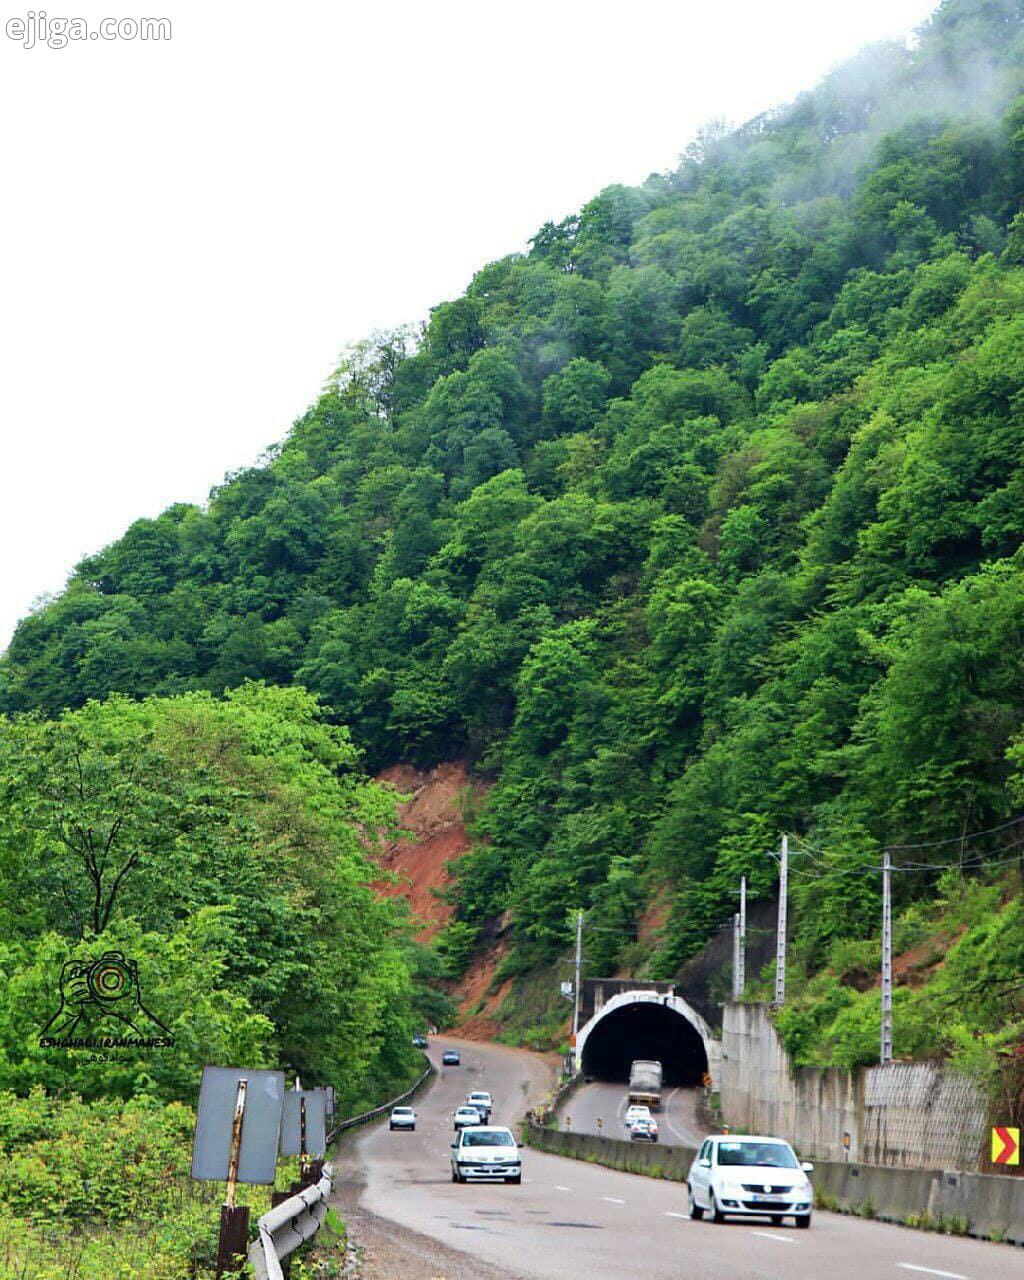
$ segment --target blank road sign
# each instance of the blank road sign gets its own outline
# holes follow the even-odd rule
[[[300,1132],[300,1099],[304,1098],[306,1102],[306,1136],[305,1151],[307,1155],[319,1157],[325,1153],[326,1143],[325,1093],[321,1090],[291,1090],[285,1094],[280,1136],[280,1154],[288,1156],[301,1155]]]
[[[283,1072],[270,1070],[205,1066],[203,1071],[196,1121],[191,1176],[195,1180],[227,1181],[234,1113],[239,1079],[247,1080],[246,1102],[242,1130],[237,1180],[241,1183],[271,1185],[274,1180],[285,1088]]]

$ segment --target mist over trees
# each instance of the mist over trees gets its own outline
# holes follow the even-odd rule
[[[515,922],[515,964],[521,970],[556,957],[569,941],[567,908],[583,907],[595,928],[594,969],[642,966],[657,977],[673,974],[733,909],[736,883],[746,873],[754,895],[771,896],[775,866],[764,856],[781,829],[801,833],[818,852],[815,876],[794,877],[800,962],[810,971],[877,932],[880,885],[855,867],[877,860],[882,845],[965,838],[1019,815],[1024,761],[1024,4],[1017,0],[946,0],[911,47],[883,44],[864,51],[792,104],[733,131],[709,126],[673,170],[636,187],[609,186],[576,214],[544,225],[524,253],[482,267],[462,297],[438,305],[421,333],[380,334],[351,353],[265,465],[231,475],[203,507],[175,506],[81,563],[64,592],[21,622],[0,668],[5,730],[15,753],[26,735],[70,732],[95,717],[155,718],[174,739],[179,708],[204,718],[213,730],[248,680],[303,688],[319,699],[329,724],[348,727],[369,768],[467,755],[496,783],[478,820],[479,847],[458,864],[456,928],[464,944],[507,910]],[[957,901],[942,867],[900,881],[897,904]],[[666,913],[653,946],[636,946],[637,919],[652,900]],[[984,908],[1020,939],[1020,911],[996,892]],[[218,928],[242,929],[231,903],[209,900]],[[279,1021],[276,1034],[312,1051],[309,1030]],[[65,730],[44,729],[24,713],[56,717],[73,708]],[[955,868],[963,846],[943,844],[933,860]],[[73,886],[66,849],[47,873]],[[125,880],[124,894],[142,893],[144,867]],[[979,903],[964,909],[964,928],[980,927]],[[969,845],[999,853],[1005,836]]]

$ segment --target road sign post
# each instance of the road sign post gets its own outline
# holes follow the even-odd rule
[[[280,1154],[287,1156],[298,1156],[300,1160],[300,1177],[291,1189],[294,1195],[311,1184],[315,1161],[323,1158],[326,1148],[326,1092],[322,1089],[296,1089],[285,1094],[280,1136]]]
[[[225,1202],[222,1206],[216,1268],[218,1278],[226,1271],[240,1270],[245,1260],[249,1215],[249,1206],[236,1206],[235,1202],[248,1084],[247,1077],[238,1079],[236,1090],[236,1098],[232,1124]]]

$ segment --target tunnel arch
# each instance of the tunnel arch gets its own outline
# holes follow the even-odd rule
[[[610,998],[578,1032],[576,1048],[576,1067],[585,1077],[613,1081],[627,1081],[632,1061],[645,1058],[661,1061],[664,1071],[664,1084],[672,1086],[700,1084],[716,1058],[711,1031],[706,1022],[681,996],[639,990],[619,993]]]

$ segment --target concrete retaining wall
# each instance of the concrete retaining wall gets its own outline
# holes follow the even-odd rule
[[[952,1168],[977,1171],[988,1131],[986,1098],[969,1079],[937,1063],[900,1063],[864,1069],[854,1075],[836,1068],[793,1068],[765,1006],[730,1002],[724,1007],[722,1065],[718,1081],[723,1116],[733,1129],[776,1134],[787,1138],[808,1159],[844,1161],[844,1132],[850,1135],[849,1159],[869,1164],[912,1169]]]
[[[938,1170],[892,1168],[818,1161],[812,1177],[818,1196],[846,1211],[859,1212],[886,1220],[961,1232],[1024,1246],[1024,1178]]]
[[[550,1153],[600,1164],[617,1170],[685,1182],[695,1153],[693,1148],[670,1146],[652,1143],[637,1143],[579,1133],[563,1132],[527,1122],[522,1129],[523,1140],[528,1145]]]

